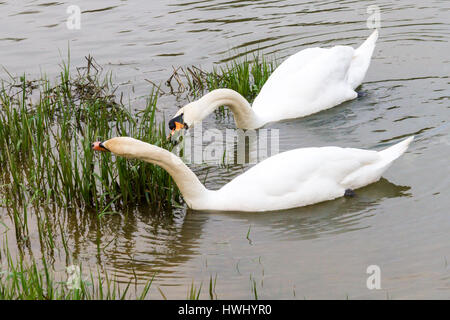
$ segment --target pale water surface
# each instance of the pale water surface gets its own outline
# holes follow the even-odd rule
[[[70,45],[71,65],[80,67],[88,53],[114,74],[115,83],[122,84],[138,109],[151,86],[144,78],[161,84],[171,76],[174,67],[196,65],[206,69],[246,53],[260,51],[280,60],[304,48],[313,46],[358,45],[372,32],[366,26],[367,6],[376,4],[382,10],[380,35],[370,68],[361,89],[366,96],[306,118],[268,125],[280,130],[280,152],[299,147],[334,145],[348,147],[380,149],[413,134],[417,137],[406,154],[395,162],[381,181],[358,191],[356,198],[338,200],[294,210],[258,214],[244,213],[202,213],[179,209],[174,219],[144,210],[108,217],[101,224],[87,212],[51,213],[63,221],[74,259],[95,270],[97,262],[125,283],[138,276],[138,284],[143,284],[158,270],[149,297],[161,299],[157,286],[170,298],[185,298],[192,281],[197,287],[203,282],[202,298],[208,298],[209,277],[217,277],[216,293],[219,298],[252,298],[252,285],[256,284],[259,298],[310,299],[314,298],[355,299],[450,298],[450,270],[447,262],[450,258],[449,175],[450,138],[449,67],[450,5],[448,1],[233,1],[0,1],[0,64],[13,75],[25,73],[30,77],[45,73],[51,78],[56,76]],[[228,169],[202,166],[195,170],[209,188],[218,188],[242,172],[247,166],[235,166]],[[82,11],[80,31],[66,29],[67,6],[78,3]],[[164,95],[157,106],[167,118],[187,101]],[[381,269],[381,290],[368,290],[366,285],[368,265],[378,265]],[[222,129],[234,127],[233,119],[221,119],[211,115],[203,126]],[[50,254],[56,269],[64,271],[66,263],[61,244],[60,250]],[[35,228],[32,233],[32,253],[39,258],[41,248]],[[0,209],[0,219],[7,225],[12,225],[7,212]],[[8,78],[6,71],[1,67],[0,78]],[[11,230],[8,238],[15,238]]]

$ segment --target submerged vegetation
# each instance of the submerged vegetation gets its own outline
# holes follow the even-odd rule
[[[0,299],[102,299],[147,298],[154,275],[138,281],[146,284],[132,294],[129,283],[124,286],[108,275],[101,262],[106,249],[117,238],[117,234],[105,244],[102,234],[119,232],[101,222],[106,215],[120,212],[120,216],[128,217],[144,206],[154,212],[170,213],[181,201],[180,193],[172,179],[163,169],[149,163],[119,158],[108,153],[96,154],[91,150],[91,142],[118,136],[130,136],[170,150],[172,145],[166,138],[165,121],[157,121],[156,107],[162,88],[154,86],[146,100],[146,106],[136,113],[122,102],[123,98],[113,84],[111,75],[104,75],[94,59],[88,57],[86,66],[73,71],[63,62],[58,79],[54,82],[47,79],[28,80],[25,76],[0,80],[0,237]],[[187,93],[189,97],[197,97],[205,92],[224,87],[236,90],[250,101],[254,99],[276,66],[259,56],[230,63],[207,72],[195,67],[178,68],[167,82],[172,95]],[[80,283],[80,288],[76,290],[69,289],[65,282],[55,280],[56,270],[69,265],[79,265],[79,257],[73,253],[75,244],[73,230],[66,230],[69,223],[73,223],[86,233],[91,233],[97,248],[95,272]],[[188,298],[199,299],[202,288],[193,285],[187,290]],[[208,292],[211,299],[218,297],[215,292],[216,280],[211,277]],[[7,234],[14,233],[14,242],[8,243]],[[161,297],[166,298],[165,293],[158,287]],[[175,81],[178,85],[177,90],[173,86]],[[256,298],[256,287],[252,289]]]

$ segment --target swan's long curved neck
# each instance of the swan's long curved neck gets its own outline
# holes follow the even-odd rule
[[[202,120],[208,115],[221,106],[226,106],[230,108],[233,113],[236,124],[237,127],[243,129],[255,129],[264,125],[265,123],[254,111],[246,99],[236,91],[229,89],[215,89],[198,100],[198,106],[200,114],[199,116]]]
[[[166,150],[150,144],[128,137],[124,152],[120,155],[130,158],[134,158],[158,165],[168,172],[174,180],[181,192],[186,203],[191,207],[193,207],[193,203],[200,201],[209,193],[210,193],[199,180],[195,174],[187,167],[179,157]]]

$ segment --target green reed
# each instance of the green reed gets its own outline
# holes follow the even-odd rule
[[[46,78],[36,81],[29,81],[23,76],[13,84],[1,83],[0,95],[0,183],[6,198],[23,205],[39,202],[55,203],[64,207],[71,206],[101,208],[112,202],[116,205],[127,206],[145,203],[158,208],[169,208],[172,201],[179,201],[179,194],[175,185],[169,175],[160,168],[141,161],[129,161],[119,158],[115,159],[111,154],[95,154],[91,149],[91,143],[98,140],[106,140],[112,137],[122,135],[131,136],[167,149],[172,148],[166,137],[164,122],[158,123],[155,116],[157,97],[156,89],[152,91],[147,99],[147,104],[141,112],[133,115],[117,98],[109,77],[100,78],[100,73],[93,72],[92,62],[88,60],[88,67],[74,76],[70,75],[68,66],[64,63],[57,83],[52,85]]]
[[[250,102],[254,100],[269,77],[275,69],[275,62],[269,62],[264,56],[254,55],[252,59],[245,58],[243,61],[238,61],[234,60],[225,66],[217,67],[207,74],[205,79],[208,91],[221,88],[227,88],[232,89],[238,92]]]
[[[252,57],[246,56],[241,59],[237,59],[220,66],[214,67],[212,71],[205,71],[197,67],[189,67],[176,69],[173,74],[168,80],[167,83],[170,88],[172,93],[181,93],[187,91],[196,98],[208,91],[221,88],[227,88],[232,89],[238,92],[250,102],[254,100],[267,80],[274,71],[277,65],[276,61],[271,61],[264,56],[259,54],[254,54]],[[173,87],[172,83],[177,84],[177,88]]]
[[[28,264],[21,258],[13,259],[10,253],[6,246],[0,254],[0,266],[4,265],[4,270],[0,270],[0,300],[95,300],[112,300],[135,299],[142,300],[147,298],[150,287],[154,279],[154,276],[146,282],[140,292],[130,293],[129,290],[131,282],[128,283],[125,288],[121,287],[117,281],[109,276],[106,271],[102,277],[98,269],[96,278],[91,271],[88,276],[84,276],[82,268],[80,266],[80,277],[77,285],[69,286],[67,276],[60,280],[56,280],[53,272],[44,256],[40,261],[39,266],[34,260]]]
[[[194,283],[194,281],[192,281],[192,283],[188,290],[187,296],[187,300],[199,300],[201,291],[202,289],[202,284],[204,283],[200,283],[200,286],[197,288]]]
[[[17,245],[16,260],[11,258],[7,241],[2,241],[4,250],[0,254],[0,299],[120,299],[128,297],[130,284],[124,288],[106,273],[98,271],[96,277],[91,273],[89,278],[82,281],[78,290],[71,290],[63,283],[55,280],[53,266],[56,256],[66,260],[64,265],[72,265],[71,237],[64,219],[70,217],[78,223],[90,218],[88,213],[94,213],[94,219],[99,225],[105,215],[120,212],[131,212],[142,205],[165,212],[180,201],[180,193],[170,176],[162,168],[141,161],[124,159],[107,153],[98,153],[91,150],[91,142],[118,136],[131,136],[169,150],[173,147],[166,138],[165,121],[156,120],[156,106],[161,88],[153,87],[147,98],[145,107],[139,112],[133,114],[117,94],[110,75],[102,76],[101,69],[92,58],[88,58],[87,66],[73,71],[63,62],[58,78],[51,82],[44,76],[37,80],[29,80],[24,76],[9,82],[0,80],[0,206],[10,219]],[[253,58],[232,62],[208,72],[193,67],[184,69],[189,94],[196,96],[203,92],[225,87],[235,89],[252,102],[276,65],[259,56]],[[41,259],[34,260],[31,242],[33,230],[37,230]],[[198,288],[193,284],[188,290],[188,299],[200,299],[202,283]],[[215,298],[216,277],[209,282],[209,298]],[[146,298],[152,278],[136,298]],[[98,236],[98,257],[104,254],[105,245]],[[9,228],[0,220],[2,230]],[[257,295],[255,285],[252,290],[256,299]],[[180,82],[179,75],[174,75]]]

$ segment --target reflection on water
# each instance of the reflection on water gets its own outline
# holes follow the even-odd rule
[[[379,182],[358,190],[356,198],[341,198],[312,206],[275,212],[258,213],[218,212],[196,212],[191,210],[175,212],[173,216],[157,214],[144,208],[112,216],[107,219],[99,219],[94,213],[71,210],[67,211],[62,210],[54,211],[47,207],[35,208],[39,219],[30,225],[38,225],[43,220],[53,232],[56,241],[65,242],[70,254],[65,256],[66,261],[60,266],[63,251],[57,251],[45,246],[40,249],[46,256],[47,260],[56,264],[56,269],[63,269],[64,264],[81,263],[102,265],[111,270],[124,282],[128,282],[130,278],[130,266],[139,278],[139,283],[144,284],[157,271],[159,281],[180,277],[174,274],[174,269],[201,253],[200,246],[203,236],[203,229],[211,219],[220,219],[224,225],[231,221],[255,227],[269,228],[272,241],[298,241],[345,233],[370,227],[364,220],[374,214],[377,206],[386,198],[408,196],[409,187],[395,185],[382,178]],[[39,239],[33,236],[31,242],[22,247],[31,254],[39,245]],[[14,219],[9,211],[10,220]],[[13,231],[14,225],[8,225]],[[60,230],[64,230],[64,234],[60,234]]]
[[[202,213],[176,209],[173,215],[151,212],[145,208],[125,211],[99,219],[91,212],[42,207],[28,209],[29,239],[14,246],[14,223],[11,212],[0,207],[0,221],[11,228],[7,232],[11,248],[21,248],[25,254],[40,258],[41,252],[61,271],[70,263],[81,262],[95,271],[97,263],[126,283],[137,275],[140,285],[157,273],[155,284],[170,298],[185,298],[187,289],[193,280],[207,282],[210,276],[218,276],[217,289],[219,298],[252,298],[249,276],[258,279],[258,295],[263,298],[347,298],[386,298],[386,292],[391,298],[448,297],[448,250],[450,170],[448,159],[450,155],[449,104],[449,1],[404,2],[376,1],[381,11],[381,30],[370,68],[360,90],[365,93],[362,97],[309,117],[271,124],[264,128],[280,130],[279,152],[301,147],[332,145],[380,150],[413,133],[417,137],[406,154],[396,161],[379,182],[359,190],[356,198],[343,198],[312,206],[280,212],[260,213]],[[76,31],[65,28],[67,1],[52,2],[40,1],[0,1],[0,79],[26,72],[31,77],[46,71],[50,79],[59,72],[59,64],[70,46],[72,66],[80,66],[88,53],[113,73],[115,80],[130,97],[134,108],[141,109],[142,99],[152,88],[145,78],[163,84],[173,72],[172,67],[195,65],[205,69],[245,54],[260,51],[280,61],[300,50],[310,46],[359,45],[370,33],[366,26],[367,8],[374,1],[221,1],[109,1],[77,1],[82,11],[81,29]],[[191,166],[208,188],[217,189],[247,169],[253,164],[218,166],[209,164]],[[382,291],[367,291],[365,269],[371,264],[380,265],[382,272]],[[187,102],[183,99],[165,95],[159,98],[158,108],[167,118]],[[203,124],[203,128],[235,128],[234,118],[210,115]],[[47,226],[54,236],[55,248],[39,239],[39,229]],[[158,289],[152,288],[150,297],[159,298]]]
[[[276,238],[292,241],[293,240],[311,239],[318,238],[328,235],[337,234],[358,230],[370,227],[371,226],[363,222],[364,219],[376,213],[377,206],[386,198],[402,197],[411,195],[408,191],[410,187],[396,185],[383,178],[378,182],[364,188],[358,189],[354,198],[348,198],[342,197],[335,200],[325,202],[310,206],[286,210],[274,213],[223,213],[224,216],[245,220],[244,224],[259,225],[271,228]]]

